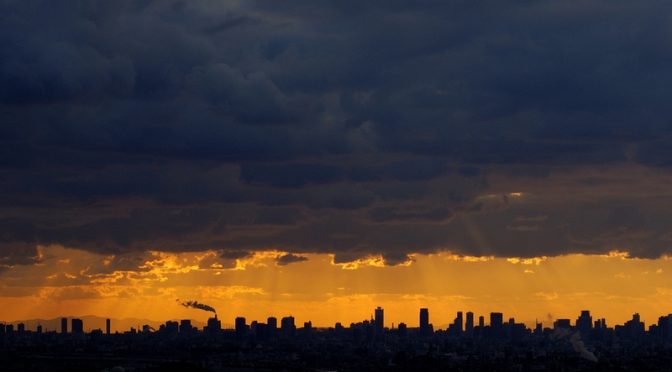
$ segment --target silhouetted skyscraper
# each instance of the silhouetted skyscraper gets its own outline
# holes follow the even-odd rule
[[[245,317],[236,317],[235,320],[235,331],[236,335],[240,337],[244,336],[247,332],[248,327],[247,326]]]
[[[293,337],[295,333],[296,330],[295,321],[294,317],[290,316],[286,316],[288,317],[283,317],[281,320],[281,332],[284,337]]]
[[[204,331],[208,333],[213,335],[218,334],[221,332],[221,321],[217,319],[217,314],[215,314],[215,316],[211,318],[208,319],[207,325],[204,329]]]
[[[111,331],[111,319],[107,318],[106,321],[106,335],[110,335]]]
[[[661,338],[666,339],[672,338],[672,314],[665,316],[660,316],[658,320],[657,326],[657,330],[658,334]]]
[[[397,332],[400,337],[405,337],[407,334],[407,326],[405,323],[401,322],[398,326]]]
[[[620,332],[622,336],[629,337],[637,337],[641,336],[644,332],[645,326],[643,322],[641,322],[640,316],[638,313],[634,313],[631,320],[627,321],[622,327],[617,326],[616,328],[617,332]]]
[[[584,335],[588,335],[590,332],[592,328],[593,324],[591,315],[589,310],[582,310],[581,315],[577,318],[576,323],[576,329],[579,331]]]
[[[165,324],[165,330],[167,334],[174,335],[178,334],[179,330],[179,323],[176,321],[167,321]]]
[[[479,327],[481,330],[482,331],[485,325],[484,318],[484,316],[479,316]]]
[[[419,315],[420,327],[420,334],[424,336],[429,335],[432,333],[432,328],[429,322],[429,312],[427,308],[421,308],[420,311]]]
[[[462,333],[463,331],[463,312],[458,310],[456,318],[454,322],[456,330],[458,333]]]
[[[179,332],[181,334],[190,334],[193,330],[192,324],[190,319],[184,319],[180,321]]]
[[[429,316],[428,309],[426,308],[422,308],[420,309],[419,318],[419,324],[421,329],[424,328],[428,327],[429,323]]]
[[[501,329],[503,325],[503,314],[498,312],[491,312],[490,315],[490,327],[494,329]]]
[[[384,311],[381,307],[377,307],[375,310],[375,328],[378,333],[381,334],[384,328]]]
[[[465,329],[465,333],[468,335],[472,335],[473,334],[474,322],[474,316],[473,312],[467,312],[466,315]]]
[[[278,332],[278,325],[277,318],[273,317],[268,317],[267,320],[267,332],[269,337],[276,337]]]
[[[17,331],[20,335],[21,334],[25,333],[25,324],[23,323],[19,323],[17,326]]]
[[[504,337],[503,318],[503,314],[498,312],[490,312],[490,335],[494,337]]]
[[[68,332],[68,319],[66,318],[62,318],[61,321],[61,333],[63,334],[67,334]]]
[[[73,318],[71,321],[72,333],[75,334],[79,334],[84,333],[83,322],[81,319]]]
[[[557,319],[554,323],[554,329],[569,329],[571,328],[570,319]]]

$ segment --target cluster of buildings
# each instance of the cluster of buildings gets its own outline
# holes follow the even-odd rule
[[[429,308],[419,309],[418,326],[410,327],[403,323],[386,328],[384,308],[377,307],[370,319],[345,325],[339,323],[327,328],[315,328],[309,320],[298,328],[294,317],[269,317],[263,322],[236,317],[233,327],[224,328],[217,315],[209,318],[206,325],[199,329],[188,319],[166,322],[156,329],[148,324],[123,332],[111,332],[111,319],[106,320],[104,329],[85,330],[82,319],[61,319],[60,330],[45,331],[38,325],[35,330],[27,330],[25,324],[0,324],[0,354],[18,366],[45,361],[61,361],[65,369],[78,358],[93,369],[106,369],[109,363],[127,360],[126,367],[139,369],[153,367],[142,363],[191,363],[196,368],[226,369],[275,368],[382,369],[386,368],[491,370],[506,366],[534,366],[534,370],[614,369],[653,370],[672,364],[672,314],[659,317],[657,322],[646,328],[638,313],[623,324],[611,328],[603,318],[594,318],[588,310],[582,311],[576,319],[556,319],[550,328],[537,323],[531,328],[499,312],[477,316],[472,312],[458,312],[446,328],[436,329],[430,321]],[[44,367],[35,363],[35,370]]]
[[[328,331],[341,332],[348,330],[365,332],[379,338],[386,334],[395,334],[401,336],[429,337],[439,334],[451,337],[519,338],[532,335],[548,335],[558,330],[577,331],[584,336],[603,334],[611,334],[624,338],[642,337],[646,335],[667,339],[672,337],[672,314],[659,317],[658,322],[649,326],[647,330],[638,313],[633,314],[632,319],[611,329],[604,318],[593,319],[589,310],[583,310],[573,324],[571,319],[556,319],[552,328],[544,328],[538,321],[531,330],[523,323],[517,323],[513,317],[504,322],[504,315],[500,312],[490,312],[487,324],[485,316],[481,315],[476,318],[473,312],[458,311],[455,317],[445,330],[435,330],[429,316],[429,309],[423,307],[419,311],[419,327],[410,329],[405,323],[400,323],[396,327],[386,328],[384,310],[377,306],[370,320],[350,324],[346,329],[339,321],[333,328],[314,328],[311,321],[304,322],[302,328],[298,328],[300,332],[324,332]],[[268,317],[265,323],[254,320],[249,325],[246,318],[241,316],[235,318],[233,329],[223,329],[221,322],[215,314],[200,331],[189,318],[178,321],[167,321],[157,329],[149,325],[144,325],[139,329],[132,328],[125,334],[152,333],[167,335],[196,335],[200,334],[217,335],[224,332],[233,334],[239,339],[250,337],[265,339],[276,337],[287,339],[294,337],[297,333],[296,319],[292,316],[281,317],[279,324],[276,317]],[[61,318],[60,331],[51,331],[62,334],[85,334],[83,320],[78,318]],[[12,324],[0,324],[0,335],[7,335],[31,333],[43,334],[43,325],[37,325],[34,332],[27,330],[24,323]],[[91,330],[90,334],[103,335],[111,335],[111,319],[107,318],[104,330],[98,329]]]

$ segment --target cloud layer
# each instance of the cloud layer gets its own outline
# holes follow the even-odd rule
[[[58,4],[48,1],[4,1],[0,11],[0,267],[40,262],[36,245],[58,244],[106,254],[216,250],[225,258],[243,257],[251,251],[276,249],[293,253],[278,261],[282,265],[303,260],[302,253],[330,252],[338,263],[380,253],[389,265],[406,261],[408,253],[448,250],[461,254],[524,257],[622,249],[644,258],[669,254],[672,162],[669,93],[672,60],[670,4],[662,1],[422,1],[314,2],[296,0],[280,2],[88,1]]]

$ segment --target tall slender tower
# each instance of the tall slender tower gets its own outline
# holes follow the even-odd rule
[[[474,322],[474,316],[473,312],[467,312],[466,315],[465,332],[468,336],[469,335],[473,334]]]
[[[429,321],[429,313],[427,308],[421,308],[420,311],[419,315],[420,327],[420,334],[425,336],[431,334],[431,327]]]
[[[384,311],[380,306],[375,309],[375,326],[376,332],[381,333],[383,333],[382,332],[384,328]]]
[[[463,331],[463,313],[462,311],[458,311],[457,314],[455,321],[455,331],[458,333],[462,333]]]

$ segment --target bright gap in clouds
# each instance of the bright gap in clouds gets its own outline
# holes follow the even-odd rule
[[[207,315],[175,305],[176,298],[194,299],[214,306],[225,323],[231,323],[235,316],[244,315],[250,320],[292,314],[300,321],[312,320],[317,326],[332,326],[337,320],[346,324],[368,318],[374,306],[384,306],[388,323],[405,322],[412,326],[417,323],[417,312],[420,307],[429,307],[434,326],[444,327],[458,311],[472,311],[478,315],[499,311],[531,324],[537,319],[547,323],[556,318],[574,318],[581,309],[588,309],[613,324],[622,322],[638,311],[646,322],[654,322],[659,315],[667,314],[672,296],[672,271],[666,270],[671,258],[648,259],[630,258],[626,252],[615,251],[604,255],[574,254],[554,257],[508,258],[461,256],[449,253],[413,254],[408,261],[396,266],[383,266],[382,258],[373,256],[347,263],[334,263],[333,254],[306,254],[296,263],[282,264],[277,260],[287,252],[272,251],[256,252],[247,257],[226,261],[212,251],[188,253],[147,252],[139,255],[102,255],[55,246],[41,247],[42,263],[34,266],[16,266],[4,272],[0,300],[17,305],[0,309],[0,319],[9,321],[24,319],[57,317],[63,315],[94,315],[117,318],[145,318],[158,321],[181,318],[206,319]]]

